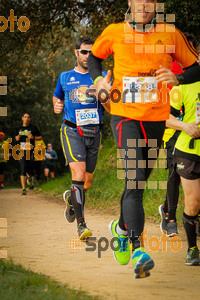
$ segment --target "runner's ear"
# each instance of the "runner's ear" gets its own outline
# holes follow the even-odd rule
[[[74,52],[76,57],[78,57],[78,52],[75,48]]]

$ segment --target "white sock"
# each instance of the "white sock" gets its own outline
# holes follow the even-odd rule
[[[116,231],[118,235],[126,235],[129,233],[127,231],[122,229],[119,227],[119,222],[116,227]]]

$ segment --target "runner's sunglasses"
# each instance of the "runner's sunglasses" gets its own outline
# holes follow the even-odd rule
[[[77,49],[77,52],[78,50],[81,54],[86,55],[91,52],[91,50]]]

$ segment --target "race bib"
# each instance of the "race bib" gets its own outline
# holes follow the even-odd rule
[[[32,144],[29,143],[31,142],[20,142],[20,145],[21,149],[26,150],[32,150],[33,148]]]
[[[150,103],[154,103],[158,102],[157,95],[157,82],[155,77],[123,77],[123,103]]]
[[[45,156],[48,160],[51,156],[49,153],[46,153]]]
[[[80,109],[82,110],[77,110],[75,111],[76,115],[76,124],[79,126],[94,124],[99,124],[99,117],[98,110],[96,109]]]
[[[20,142],[20,145],[23,150],[27,150],[25,149],[26,143],[25,142]]]
[[[197,102],[196,105],[196,122],[200,122],[200,102]]]

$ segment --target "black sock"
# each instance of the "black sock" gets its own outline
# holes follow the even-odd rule
[[[82,211],[84,217],[84,215],[85,201],[85,194],[87,190],[83,190],[83,196],[82,207]]]
[[[167,195],[163,206],[163,210],[165,214],[168,213],[168,206]]]
[[[78,225],[80,222],[80,221],[84,221],[84,204],[83,206],[84,198],[84,189],[83,191],[84,186],[84,182],[78,181],[72,181],[71,192],[71,202],[74,208],[75,214],[77,221]]]
[[[138,248],[142,247],[141,246],[141,244],[140,240],[136,239],[138,240],[133,241],[132,246],[132,252]]]
[[[188,243],[188,248],[192,248],[192,247],[196,246],[197,234],[196,232],[197,230],[198,215],[194,216],[189,216],[183,212],[183,224],[186,232]]]
[[[176,222],[176,209],[170,209],[172,208],[169,209],[168,220],[175,220]]]

